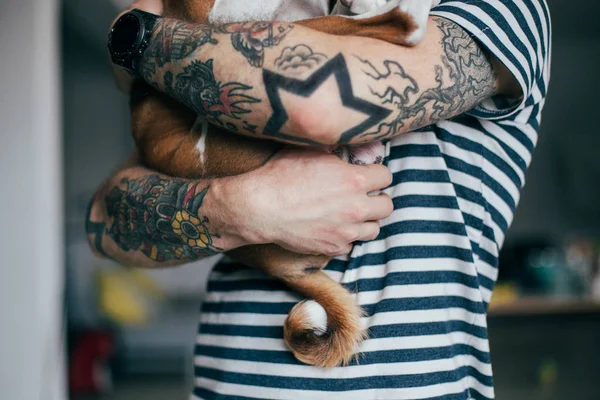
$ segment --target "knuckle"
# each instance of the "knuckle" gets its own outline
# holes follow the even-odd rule
[[[323,249],[322,253],[325,255],[332,257],[336,255],[335,251],[335,247],[330,245],[331,246],[327,246]]]
[[[344,254],[346,254],[346,249],[348,246],[348,244],[332,244],[328,246],[327,247],[324,253],[324,254],[328,256],[333,257]]]
[[[352,241],[356,240],[356,233],[353,229],[347,228],[348,229],[344,229],[342,233],[342,238],[345,243],[342,245],[345,246],[349,243],[347,242],[354,242]]]
[[[359,235],[358,234],[357,230],[353,228],[349,228],[345,231],[345,235],[344,238],[346,242],[345,245],[346,245],[357,240]]]
[[[338,242],[343,241],[345,238],[345,231],[343,228],[339,227],[337,227],[333,232],[335,241]]]
[[[349,245],[347,243],[346,245],[340,246],[336,249],[336,256],[338,255],[342,255],[347,253],[347,249]]]
[[[339,227],[337,230],[337,237],[339,238],[340,246],[344,246],[348,243],[353,241],[356,240],[356,234],[354,230],[354,229],[347,227]]]
[[[357,205],[350,207],[347,212],[348,217],[353,221],[361,221],[365,218],[366,214],[366,213],[363,208]]]
[[[363,191],[366,187],[366,181],[367,179],[365,175],[361,173],[356,173],[354,174],[349,176],[347,181],[351,189],[358,191]]]

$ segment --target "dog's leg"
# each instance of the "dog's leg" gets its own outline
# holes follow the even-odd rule
[[[194,179],[205,178],[214,178],[237,175],[253,170],[263,165],[283,145],[272,141],[262,141],[232,133],[212,125],[205,124],[196,114],[169,97],[140,82],[136,82],[132,90],[131,109],[132,133],[145,165],[169,175]]]
[[[343,36],[354,36],[367,37],[382,40],[394,44],[405,46],[413,46],[417,44],[424,38],[430,9],[437,4],[440,0],[391,0],[382,6],[370,10],[363,14],[349,17],[341,16],[322,17],[296,22],[296,24],[304,26],[326,33]]]

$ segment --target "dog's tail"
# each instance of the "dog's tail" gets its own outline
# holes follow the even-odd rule
[[[285,322],[284,329],[284,340],[293,352],[297,359],[308,364],[321,367],[334,367],[340,365],[347,365],[358,351],[358,345],[368,336],[360,321],[364,312],[349,292],[341,285],[330,278],[321,269],[300,277],[294,278],[292,284],[295,290],[313,300],[305,300],[297,304],[290,312]]]

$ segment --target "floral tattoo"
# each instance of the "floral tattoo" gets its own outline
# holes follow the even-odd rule
[[[209,219],[201,215],[200,210],[209,187],[200,187],[198,183],[175,179],[164,179],[157,175],[151,175],[134,180],[126,179],[121,180],[122,187],[115,187],[106,197],[107,213],[114,223],[105,231],[123,251],[140,251],[147,257],[158,262],[177,260],[191,261],[213,255],[222,250],[214,246],[213,239],[220,237],[208,230]]]

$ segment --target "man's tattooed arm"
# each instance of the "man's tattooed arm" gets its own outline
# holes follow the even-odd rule
[[[356,138],[360,140],[371,139],[375,140],[388,139],[401,133],[418,129],[441,120],[446,120],[463,113],[495,93],[495,80],[493,68],[490,59],[464,30],[453,22],[440,18],[435,18],[435,25],[441,33],[440,41],[442,52],[439,62],[433,66],[435,73],[435,84],[420,88],[418,81],[408,74],[399,62],[389,58],[376,66],[370,61],[357,57],[363,65],[365,75],[371,80],[370,87],[371,93],[380,100],[380,104],[393,106],[392,120],[380,123],[376,128],[361,134]]]
[[[214,26],[183,23],[177,20],[161,19],[154,32],[150,48],[145,54],[142,64],[145,79],[158,89],[172,96],[211,121],[237,133],[296,144],[317,146],[368,142],[387,139],[460,114],[497,93],[503,93],[505,85],[495,72],[499,63],[491,59],[463,29],[454,23],[441,18],[430,18],[427,34],[423,42],[415,48],[405,48],[369,38],[331,36],[300,26],[274,22],[243,23]],[[509,73],[507,79],[514,79]]]
[[[205,202],[211,191],[211,181],[191,181],[163,176],[138,167],[124,170],[105,183],[91,202],[86,223],[86,229],[91,247],[99,255],[126,264],[143,267],[158,267],[176,265],[197,260],[243,245],[239,238],[229,235],[218,217],[213,220],[212,216],[216,210]]]

